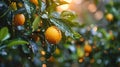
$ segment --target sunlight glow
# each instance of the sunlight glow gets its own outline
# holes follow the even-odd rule
[[[76,4],[81,4],[83,0],[74,0],[72,1]]]
[[[71,0],[60,0],[63,1],[70,3],[73,1]]]
[[[96,27],[98,26],[96,26],[92,29],[96,32],[98,28]]]
[[[103,12],[102,11],[98,11],[94,14],[94,18],[97,20],[101,20],[103,17]]]
[[[69,8],[69,4],[63,4],[65,5],[61,5],[57,7],[57,11],[60,12],[65,11],[63,10],[68,10]]]
[[[93,13],[97,10],[97,8],[95,4],[92,3],[88,5],[88,10]]]

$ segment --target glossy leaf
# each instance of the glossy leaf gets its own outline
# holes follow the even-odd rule
[[[23,52],[27,54],[28,53],[30,53],[30,48],[29,48],[26,46],[22,45],[22,48]]]
[[[63,11],[60,16],[62,19],[71,20],[73,20],[78,17],[72,12],[68,11]]]
[[[31,41],[29,41],[31,48],[32,52],[35,54],[39,53],[38,52],[38,46],[35,42]]]
[[[82,36],[78,33],[76,32],[72,33],[74,34],[74,38],[77,39],[78,39]]]
[[[38,27],[40,23],[40,17],[38,15],[33,22],[32,27],[32,28],[34,32],[37,28],[38,30]]]
[[[24,5],[28,14],[29,17],[32,17],[30,16],[31,14],[30,4],[28,0],[22,0],[24,1]]]
[[[41,4],[41,12],[44,12],[45,8],[46,10],[46,5],[43,1]]]
[[[28,42],[23,40],[14,40],[10,42],[10,44],[9,42],[7,46],[10,47],[18,45],[23,45],[28,44]]]
[[[50,5],[49,8],[48,6],[46,10],[48,11],[50,18],[51,16],[51,15],[54,11],[55,13],[56,7],[58,5],[55,4]]]
[[[60,18],[66,21],[66,23],[67,23],[72,27],[79,26],[80,25],[79,22],[80,22],[77,15],[75,13],[68,11],[64,11],[60,14]]]
[[[1,18],[7,14],[9,10],[8,11],[8,6],[3,2],[0,1],[0,18]]]
[[[69,36],[73,38],[73,33],[70,27],[68,26],[70,25],[65,24],[65,22],[63,20],[54,18],[51,18],[50,21],[55,25],[63,32],[64,32],[66,36]]]
[[[0,41],[3,41],[9,38],[10,36],[8,32],[8,28],[7,27],[3,27],[0,31]]]

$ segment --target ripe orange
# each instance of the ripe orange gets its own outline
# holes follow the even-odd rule
[[[85,52],[90,53],[92,51],[92,47],[90,45],[86,44],[85,44],[84,48]]]
[[[30,0],[30,2],[36,5],[37,7],[38,5],[38,0]]]
[[[25,22],[25,18],[24,14],[16,14],[14,17],[14,23],[16,26],[23,25]]]
[[[55,26],[52,26],[48,28],[45,32],[45,37],[49,43],[56,44],[58,44],[60,41],[62,37],[61,31]]]
[[[114,17],[113,14],[109,13],[106,15],[106,19],[110,22],[113,21]]]

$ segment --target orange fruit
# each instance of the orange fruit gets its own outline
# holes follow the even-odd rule
[[[16,26],[23,25],[25,22],[25,18],[24,14],[16,14],[14,17],[14,23]]]
[[[106,15],[106,19],[110,22],[113,21],[114,16],[112,15],[114,14],[109,13]]]
[[[36,5],[37,7],[38,5],[38,0],[30,0],[30,2]]]
[[[55,26],[52,26],[48,28],[45,32],[45,37],[49,43],[54,44],[58,44],[60,41],[62,37],[61,31]]]
[[[79,61],[79,63],[82,63],[84,60],[84,58],[80,58]]]
[[[46,64],[42,64],[42,67],[47,67],[47,65]]]
[[[90,53],[92,51],[92,47],[90,45],[86,44],[85,44],[84,48],[85,52]]]

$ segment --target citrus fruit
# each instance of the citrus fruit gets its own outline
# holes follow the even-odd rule
[[[92,51],[92,47],[90,45],[86,44],[85,44],[84,48],[85,52],[91,53],[90,52]]]
[[[114,18],[112,14],[110,13],[109,12],[106,16],[106,18],[109,22],[113,21],[113,17]]]
[[[30,2],[36,5],[37,7],[38,5],[38,0],[30,0]]]
[[[16,14],[14,17],[14,23],[16,26],[23,25],[24,25],[25,21],[25,17],[24,14]]]
[[[52,26],[48,28],[47,29],[45,32],[45,37],[49,43],[54,44],[58,44],[60,41],[62,37],[61,31],[55,26]]]

